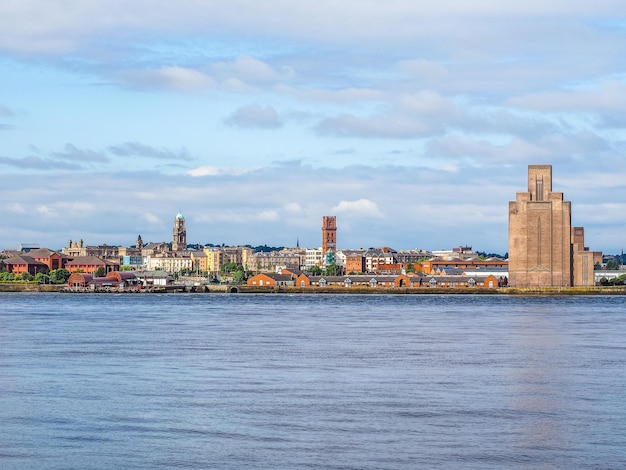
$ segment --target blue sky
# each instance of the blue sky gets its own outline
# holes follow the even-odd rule
[[[584,226],[589,248],[617,254],[624,244],[626,202],[626,4],[622,1],[526,1],[514,6],[496,0],[458,1],[250,1],[44,1],[3,1],[0,11],[0,249],[31,241],[56,250],[81,237],[88,244],[131,245],[140,233],[144,241],[170,241],[174,217],[180,209],[186,217],[189,243],[252,244],[319,247],[322,215],[337,215],[339,248],[391,246],[397,249],[445,249],[466,244],[484,252],[507,252],[508,204],[518,191],[525,191],[527,164],[553,164],[553,190],[562,191],[573,206],[572,224]]]

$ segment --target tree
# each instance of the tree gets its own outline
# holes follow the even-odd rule
[[[62,284],[66,282],[70,275],[70,273],[68,270],[61,268],[63,269],[59,269],[50,271],[49,275],[49,279],[50,283],[55,284]]]
[[[5,272],[0,272],[0,281],[11,281],[15,280],[15,274],[11,272],[3,271]]]
[[[227,262],[222,265],[222,271],[226,273],[230,273],[236,271],[238,268],[237,264],[233,262]]]
[[[309,269],[309,273],[314,276],[319,276],[322,274],[322,270],[320,266],[313,266],[313,267]]]
[[[40,284],[46,284],[50,283],[50,279],[49,275],[45,274],[46,273],[38,272],[35,277],[35,281]]]
[[[242,270],[240,269],[234,272],[232,277],[233,283],[243,283],[245,280],[245,272]]]
[[[101,266],[97,268],[97,269],[94,273],[94,277],[98,277],[98,278],[107,276],[106,275],[106,269],[102,266]]]
[[[407,265],[406,272],[409,273],[415,273],[416,271],[415,265],[410,263]]]
[[[330,263],[326,268],[326,275],[329,276],[336,276],[340,275],[341,271],[341,267],[334,263]]]
[[[34,278],[34,276],[28,272],[23,272],[21,276],[21,279],[27,281],[32,281]]]
[[[606,265],[606,269],[609,270],[618,270],[619,268],[619,266],[616,260],[612,259],[611,259],[607,261]]]

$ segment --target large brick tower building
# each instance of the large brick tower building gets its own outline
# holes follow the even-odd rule
[[[175,218],[174,223],[173,234],[172,251],[182,251],[187,249],[187,241],[186,232],[185,221],[184,217],[180,211]]]
[[[571,202],[563,200],[563,192],[552,192],[552,165],[529,165],[528,170],[528,191],[517,193],[515,201],[509,203],[509,287],[567,287],[575,285],[594,285],[593,271],[595,262],[601,258],[601,253],[590,252],[584,245],[584,229],[580,227],[571,228]]]

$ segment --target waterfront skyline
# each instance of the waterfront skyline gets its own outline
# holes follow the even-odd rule
[[[187,219],[189,243],[295,245],[319,247],[321,216],[337,215],[337,247],[352,248],[387,245],[400,249],[443,249],[466,244],[491,252],[508,252],[508,201],[525,188],[527,164],[552,164],[555,170],[554,190],[564,192],[572,203],[572,225],[585,227],[586,244],[605,253],[619,253],[623,244],[626,191],[623,165],[626,82],[623,74],[626,5],[618,1],[503,4],[499,2],[341,2],[274,2],[271,6],[242,0],[218,6],[196,1],[153,2],[149,8],[138,2],[63,2],[27,2],[0,5],[0,175],[0,240],[6,248],[25,241],[59,249],[70,239],[84,239],[86,243],[131,245],[140,233],[145,241],[170,240],[172,214],[181,209]]]

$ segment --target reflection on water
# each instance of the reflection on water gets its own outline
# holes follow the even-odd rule
[[[104,295],[0,294],[0,464],[1,468],[355,468],[622,468],[626,462],[626,408],[622,405],[626,390],[625,301],[623,297],[534,298],[487,296],[176,295]]]
[[[560,317],[549,311],[543,310],[533,312],[521,317],[516,317],[515,332],[512,337],[513,354],[518,356],[515,367],[511,369],[514,387],[511,401],[511,405],[519,415],[526,418],[520,427],[521,433],[519,447],[523,449],[564,449],[568,443],[564,440],[570,433],[562,428],[563,422],[561,418],[568,415],[566,395],[573,384],[567,375],[568,366],[566,354],[569,349],[565,344],[568,340],[558,324]]]

